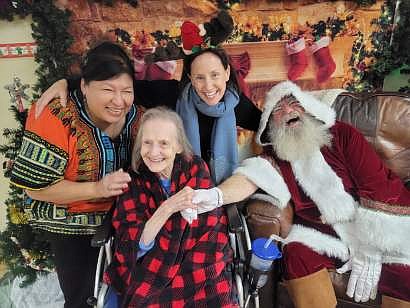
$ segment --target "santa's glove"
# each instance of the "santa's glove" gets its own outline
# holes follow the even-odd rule
[[[300,77],[306,68],[308,64],[305,47],[306,49],[304,37],[292,42],[288,42],[285,46],[288,55],[290,59],[290,67],[288,70],[288,79],[293,81]]]
[[[317,81],[320,83],[328,80],[337,67],[330,53],[329,47],[330,41],[330,37],[326,36],[320,39],[312,44],[310,48],[318,68],[317,73]]]
[[[197,204],[198,208],[198,214],[199,214],[214,210],[214,209],[223,205],[223,194],[221,190],[217,187],[213,187],[215,188],[207,189],[203,189],[195,190],[194,192],[194,196],[192,200],[192,203]]]
[[[354,249],[354,253],[350,260],[342,267],[336,270],[337,272],[342,274],[350,270],[351,272],[346,292],[346,294],[357,302],[366,302],[370,299],[375,299],[377,294],[377,289],[382,267],[382,255],[381,251],[373,247],[366,245],[360,245]]]

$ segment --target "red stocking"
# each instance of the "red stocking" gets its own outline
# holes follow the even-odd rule
[[[300,38],[294,42],[288,42],[285,47],[288,55],[290,56],[290,63],[291,65],[288,71],[288,78],[293,81],[300,77],[306,68],[308,63],[307,62],[307,58],[305,48],[305,42],[304,38]]]
[[[176,61],[170,61],[163,61],[152,63],[148,66],[146,74],[146,80],[170,80],[175,72],[176,66]]]
[[[332,74],[336,69],[336,65],[330,53],[329,46],[330,42],[330,38],[326,36],[317,41],[313,43],[311,47],[310,47],[318,67],[317,76],[317,82],[321,83],[329,79]]]
[[[135,74],[134,76],[136,80],[144,80],[145,78],[147,67],[147,65],[143,59],[141,60],[134,59],[134,70]]]

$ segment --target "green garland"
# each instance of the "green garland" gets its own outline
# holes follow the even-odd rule
[[[22,17],[32,14],[32,35],[37,44],[37,52],[34,60],[39,64],[36,71],[37,81],[34,87],[36,98],[40,92],[46,89],[55,81],[67,75],[70,67],[74,60],[74,56],[67,51],[74,40],[67,31],[70,23],[70,12],[58,9],[51,0],[21,1],[1,7],[0,18],[12,21],[16,15]],[[13,275],[25,277],[21,286],[26,285],[35,281],[37,274],[46,272],[54,267],[49,248],[44,240],[42,232],[35,232],[29,225],[23,210],[24,202],[23,190],[10,184],[8,198],[6,202],[8,223],[5,231],[0,234],[0,261],[4,262]],[[17,129],[5,129],[2,134],[7,140],[6,144],[0,146],[0,152],[8,160],[5,165],[4,175],[9,178],[13,162],[20,148],[27,110],[19,111],[17,107],[13,105],[9,108],[18,123]]]
[[[215,0],[215,1],[219,8],[224,9],[231,9],[240,4],[241,3],[246,2],[246,0]],[[351,0],[355,2],[360,6],[369,6],[376,3],[376,0]],[[330,0],[333,1],[338,1],[336,0]]]

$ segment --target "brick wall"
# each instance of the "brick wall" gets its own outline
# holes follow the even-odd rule
[[[138,7],[134,8],[124,1],[116,0],[114,7],[105,6],[93,1],[79,0],[70,1],[66,0],[59,0],[57,5],[72,10],[72,20],[70,31],[76,39],[73,45],[73,51],[81,54],[90,42],[102,37],[111,29],[122,28],[132,35],[137,31],[145,30],[147,32],[169,29],[171,25],[178,21],[190,20],[199,23],[209,20],[217,11],[216,6],[207,0],[140,0]],[[347,10],[353,11],[360,29],[366,33],[370,32],[370,21],[379,15],[382,0],[377,0],[376,4],[370,7],[360,8],[352,1],[292,0],[288,1],[268,0],[248,0],[243,2],[235,12],[236,16],[257,16],[263,22],[267,22],[271,19],[286,20],[291,24],[298,23],[302,24],[306,22],[315,23],[335,15],[337,10],[343,7]],[[270,66],[256,67],[258,61],[251,59],[251,72],[247,80],[255,90],[268,86],[286,78],[286,72],[288,60],[284,51],[284,42],[276,42],[276,44],[265,44],[263,48],[272,48],[263,52],[268,57],[272,54],[276,59],[269,59],[272,65],[280,63],[273,71]],[[314,63],[307,69],[298,82],[303,88],[310,89],[342,87],[343,74],[348,68],[347,63],[350,57],[351,44],[353,40],[350,38],[340,42],[337,48],[330,46],[338,65],[338,69],[329,81],[320,85],[315,82]],[[228,49],[233,55],[246,51],[245,47],[236,46]],[[257,76],[271,75],[270,83],[264,76],[261,81]],[[262,65],[264,61],[259,61]],[[263,72],[264,69],[269,71]]]

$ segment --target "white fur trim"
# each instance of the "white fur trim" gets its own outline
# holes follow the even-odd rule
[[[314,53],[318,50],[325,47],[329,46],[330,42],[330,38],[328,36],[324,36],[326,37],[323,37],[317,41],[313,43],[310,47],[311,52]]]
[[[204,26],[204,24],[200,24],[198,25],[199,31],[199,35],[203,37],[204,36],[206,35],[206,30]]]
[[[387,264],[401,264],[405,265],[410,266],[410,256],[382,256],[382,263]]]
[[[175,60],[171,60],[169,61],[161,61],[155,62],[156,65],[166,72],[172,75],[173,73],[174,75],[177,65],[177,64]]]
[[[344,89],[325,89],[327,90],[322,90],[310,91],[309,93],[317,99],[323,103],[331,107],[334,103],[336,99],[341,93],[346,92],[346,90]]]
[[[325,222],[329,224],[351,220],[354,216],[356,207],[356,203],[350,194],[345,191],[342,181],[331,168],[327,163],[320,151],[316,151],[312,156],[302,160],[291,162],[291,166],[296,179],[300,184],[304,191],[315,203],[319,209]]]
[[[282,177],[269,161],[260,157],[252,157],[254,158],[245,159],[240,165],[234,172],[234,174],[238,173],[245,176],[257,186],[263,190],[276,200],[275,205],[282,209],[286,207],[290,199],[290,194],[287,186]]]
[[[349,251],[347,246],[340,240],[332,236],[325,234],[314,229],[306,227],[301,225],[295,224],[290,231],[289,235],[287,237],[284,241],[285,245],[292,242],[297,242],[301,243],[310,248],[314,251],[322,255],[324,254],[330,257],[334,257],[338,258],[343,261],[347,261],[349,258]]]
[[[316,98],[307,92],[303,92],[298,86],[290,81],[284,81],[274,86],[266,95],[264,109],[261,118],[259,128],[256,134],[256,142],[262,146],[270,144],[268,143],[262,143],[260,139],[266,127],[272,111],[282,98],[291,94],[297,99],[306,112],[323,122],[326,128],[329,128],[335,124],[336,112],[330,107],[316,99]]]
[[[356,221],[356,234],[361,242],[374,246],[382,250],[384,254],[396,256],[405,255],[410,256],[410,244],[409,240],[410,232],[410,216],[402,216],[390,214],[379,211],[371,210],[361,207],[357,210]]]
[[[285,47],[288,55],[291,55],[299,52],[305,49],[305,42],[304,38],[301,38],[296,41],[291,43],[286,43]]]

